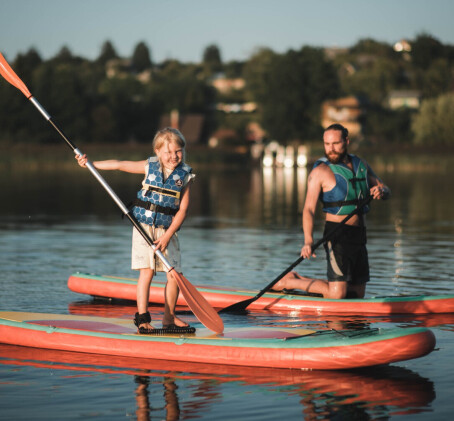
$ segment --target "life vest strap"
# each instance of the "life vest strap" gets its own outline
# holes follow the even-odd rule
[[[162,188],[147,184],[143,184],[143,190],[154,192],[173,197],[179,199],[180,197],[180,193],[181,192],[168,189]]]
[[[141,199],[136,198],[132,203],[133,206],[136,206],[162,214],[174,216],[178,211],[178,209],[174,209],[169,207],[162,206],[154,204],[151,202],[142,201]]]
[[[358,177],[353,177],[349,180],[352,184],[356,184],[354,183],[359,182],[366,181],[366,178],[364,177],[356,178]]]
[[[324,207],[328,208],[335,207],[339,207],[351,205],[357,205],[360,201],[360,199],[351,199],[353,200],[341,201],[331,202],[327,202],[323,201],[323,203]]]

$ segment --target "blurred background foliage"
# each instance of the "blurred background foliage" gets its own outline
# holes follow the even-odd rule
[[[215,45],[207,46],[199,63],[184,63],[174,60],[154,63],[151,49],[143,40],[138,43],[130,57],[120,57],[111,41],[106,41],[95,61],[75,56],[64,45],[55,57],[44,61],[34,48],[13,58],[7,57],[15,71],[58,123],[75,142],[133,144],[149,142],[160,125],[162,117],[177,109],[180,114],[197,114],[203,116],[204,126],[200,143],[207,144],[212,133],[220,129],[233,130],[236,139],[247,143],[247,128],[250,123],[259,123],[268,138],[285,143],[292,140],[307,141],[319,139],[322,132],[321,109],[323,101],[349,96],[360,98],[367,106],[362,121],[364,139],[375,144],[446,146],[454,144],[454,65],[454,46],[443,44],[429,34],[421,34],[408,42],[412,49],[396,50],[395,46],[365,38],[349,48],[327,49],[305,46],[298,50],[277,53],[268,48],[257,49],[247,61],[223,62],[220,49]],[[0,80],[0,145],[6,146],[17,143],[52,143],[60,140],[42,122],[42,118],[12,86]],[[392,109],[386,105],[392,91],[419,91],[422,104],[416,109],[406,108]],[[221,112],[217,104],[255,104],[254,109],[232,113]],[[221,78],[245,82],[241,87],[223,91],[216,88],[213,82]]]

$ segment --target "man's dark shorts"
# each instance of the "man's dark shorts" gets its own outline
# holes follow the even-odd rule
[[[324,245],[327,256],[327,265],[328,263],[327,277],[330,282],[341,281],[345,281],[351,284],[363,284],[369,282],[369,270],[368,255],[366,247],[367,238],[366,235],[366,228],[363,226],[353,226],[343,225],[336,233],[333,238],[326,243]],[[326,222],[324,236],[331,232],[339,224],[332,222]]]

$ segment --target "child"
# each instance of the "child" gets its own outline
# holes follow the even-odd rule
[[[124,161],[114,160],[96,161],[92,163],[99,170],[117,170],[133,173],[145,173],[145,178],[134,202],[133,215],[142,225],[156,246],[165,256],[176,272],[181,273],[180,252],[178,237],[176,233],[182,225],[186,217],[190,198],[190,189],[191,181],[195,176],[189,166],[184,163],[185,138],[176,128],[166,128],[157,132],[153,141],[153,147],[156,157],[151,157],[143,161]],[[154,328],[150,325],[151,319],[148,309],[149,288],[155,272],[164,270],[162,263],[138,231],[134,227],[132,243],[132,270],[140,270],[137,289],[137,311],[134,321],[140,333],[153,334]],[[165,306],[162,324],[165,331],[177,333],[194,332],[193,328],[175,315],[175,308],[179,292],[177,281],[168,273],[165,291]],[[87,160],[86,155],[76,155],[79,165],[85,167]]]

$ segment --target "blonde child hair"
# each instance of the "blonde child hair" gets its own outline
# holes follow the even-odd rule
[[[153,150],[159,149],[167,142],[176,144],[184,150],[186,143],[186,141],[182,133],[178,129],[167,127],[157,132],[153,140]]]

